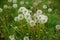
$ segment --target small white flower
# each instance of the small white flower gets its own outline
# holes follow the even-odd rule
[[[56,29],[59,30],[60,29],[60,25],[56,25]]]
[[[47,9],[47,5],[43,5],[43,9]]]
[[[4,11],[2,10],[4,9],[0,8],[0,12]]]
[[[13,8],[17,8],[19,6],[17,4],[13,4]]]
[[[30,37],[26,36],[22,39],[25,40],[29,40],[29,38]]]
[[[20,1],[20,5],[23,5],[24,3],[24,1]]]
[[[48,21],[48,17],[45,15],[39,15],[39,17],[38,22],[44,24],[42,23],[46,23]]]
[[[12,2],[14,0],[8,0],[8,2]]]
[[[15,36],[13,35],[11,35],[9,36],[10,40],[15,40]]]
[[[35,13],[39,14],[37,15],[42,14],[42,10],[37,10],[37,12]]]
[[[3,6],[5,10],[6,9],[8,8],[8,5],[5,5]]]
[[[22,20],[24,18],[23,14],[20,14],[17,16],[19,20]]]
[[[17,0],[13,0],[13,3],[17,3]]]
[[[52,10],[52,8],[48,8],[48,12],[51,12]]]
[[[19,21],[21,20],[17,18],[19,17],[15,17],[14,20],[15,21]]]

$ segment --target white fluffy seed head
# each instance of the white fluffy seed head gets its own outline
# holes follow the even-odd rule
[[[15,21],[19,21],[21,20],[17,18],[19,17],[15,17],[14,20]]]
[[[60,30],[60,25],[58,25],[60,24],[56,25],[56,29],[59,30]]]
[[[30,37],[26,36],[22,39],[25,40],[29,40],[29,38]]]
[[[35,24],[34,20],[30,20],[30,23],[29,21],[30,26],[33,26],[31,27],[35,26]]]
[[[47,9],[47,5],[43,5],[43,9]]]
[[[17,16],[19,20],[23,20],[24,17],[23,14],[20,14]]]
[[[18,13],[22,12],[25,13],[29,11],[24,7],[20,7],[18,11]]]
[[[3,10],[4,9],[0,8],[0,12],[3,12]]]
[[[10,40],[15,40],[15,36],[13,35],[11,35],[9,36]]]
[[[30,13],[25,13],[24,15],[25,19],[31,18],[31,17]]]
[[[8,5],[4,5],[3,8],[6,9],[8,8]]]
[[[48,17],[45,15],[39,15],[39,17],[38,22],[43,24],[47,22],[48,21]]]
[[[13,4],[13,8],[17,8],[19,6],[17,4]]]
[[[39,15],[42,14],[42,10],[37,10],[37,12],[35,12]]]
[[[52,8],[48,8],[48,12],[52,12]]]

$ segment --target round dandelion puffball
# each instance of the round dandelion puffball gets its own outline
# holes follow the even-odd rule
[[[48,8],[48,12],[51,12],[52,10],[52,8]]]
[[[17,16],[19,20],[22,20],[24,18],[23,14],[20,14]]]
[[[30,37],[26,36],[22,39],[25,40],[29,40],[29,38]]]
[[[17,18],[19,17],[15,17],[14,20],[15,21],[19,21],[21,20]]]
[[[6,9],[8,8],[8,5],[4,5],[3,8]]]
[[[35,24],[34,20],[30,20],[29,24],[30,22],[30,26],[35,26]]]
[[[43,5],[43,9],[47,9],[47,5]]]
[[[47,22],[48,21],[48,17],[45,15],[39,15],[39,17],[38,22],[42,23],[42,24]]]
[[[17,4],[13,4],[13,8],[17,8],[19,6]]]
[[[56,29],[59,30],[60,29],[60,25],[56,25]]]
[[[26,7],[21,7],[18,9],[18,13],[23,12],[28,9],[24,8]]]
[[[37,12],[35,13],[39,14],[37,15],[42,14],[42,10],[37,10]]]
[[[9,36],[10,40],[15,40],[15,39],[14,35],[11,35]]]
[[[4,9],[0,8],[0,12],[3,12],[3,10]]]

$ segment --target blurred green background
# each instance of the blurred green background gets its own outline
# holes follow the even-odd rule
[[[23,6],[27,8],[28,9],[33,11],[33,13],[31,13],[33,16],[34,12],[33,10],[36,10],[33,8],[32,10],[31,7],[32,7],[34,2],[36,1],[34,0],[17,0],[18,2],[17,1],[18,7],[17,9],[12,8],[10,9],[5,9],[2,7],[6,4],[10,6],[14,5],[12,4],[14,3],[10,3],[6,0],[0,0],[0,8],[4,9],[3,10],[2,14],[1,12],[0,15],[0,40],[10,40],[9,37],[9,35],[13,35],[14,33],[16,40],[21,40],[19,39],[23,40],[24,35],[25,36],[29,36],[30,40],[60,40],[60,30],[56,30],[55,26],[58,24],[60,24],[60,0],[42,0],[44,2],[39,3],[37,7],[37,9],[39,9],[43,10],[43,11],[49,18],[48,22],[45,24],[43,25],[45,25],[44,29],[40,29],[42,30],[40,33],[40,39],[37,39],[35,36],[38,34],[34,32],[34,30],[32,27],[33,30],[30,31],[30,34],[27,27],[28,27],[28,24],[25,20],[25,19],[19,22],[15,22],[14,20],[14,16],[15,18],[18,14],[18,11],[19,7]],[[20,5],[20,3],[19,5],[20,1],[24,1],[24,2],[28,1],[29,3],[30,4],[26,4]],[[48,5],[48,8],[47,9],[44,10],[42,7],[43,4],[44,6],[44,4]],[[52,8],[54,10],[52,12],[48,13],[47,10],[49,8]],[[48,4],[48,1],[51,1],[53,3],[49,4]],[[19,27],[16,29],[14,29],[14,27]],[[26,33],[29,33],[29,35],[26,35]],[[2,37],[1,38],[1,36],[2,36]],[[31,38],[31,36],[32,36],[32,37]]]

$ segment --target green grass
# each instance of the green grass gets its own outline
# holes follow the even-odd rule
[[[17,4],[18,2],[18,7],[17,9],[11,8],[13,9],[7,9],[2,11],[4,12],[0,13],[0,38],[2,34],[3,36],[4,34],[4,39],[2,40],[10,40],[9,37],[11,35],[15,35],[15,39],[17,40],[21,40],[19,39],[23,40],[24,36],[28,36],[30,40],[60,40],[60,30],[56,30],[55,26],[58,24],[60,24],[60,17],[59,19],[60,15],[60,2],[59,4],[60,1],[58,0],[51,0],[52,2],[52,4],[47,4],[48,1],[49,0],[43,0],[43,2],[38,4],[36,8],[35,6],[35,8],[43,10],[44,14],[45,12],[45,15],[49,16],[47,17],[49,18],[47,23],[43,24],[38,24],[34,27],[33,28],[27,23],[25,19],[19,22],[15,22],[14,19],[18,14],[18,9],[19,7],[23,6],[27,8],[28,9],[32,10],[34,12],[30,13],[33,15],[35,11],[34,10],[36,9],[30,9],[31,6],[33,6],[33,2],[36,0],[22,0],[24,1],[29,1],[29,5],[23,4],[25,5],[19,5],[19,1],[22,1],[20,0],[18,0]],[[11,5],[14,3],[8,3],[7,0],[0,0],[0,8],[4,8],[3,7],[4,4]],[[53,9],[54,10],[50,13],[47,12],[47,9],[43,9],[42,6],[44,4],[46,4],[48,5],[48,9],[49,7]],[[14,29],[14,27],[17,27],[17,29]],[[29,35],[26,34],[27,32],[28,34]],[[37,34],[37,38],[36,36]]]

